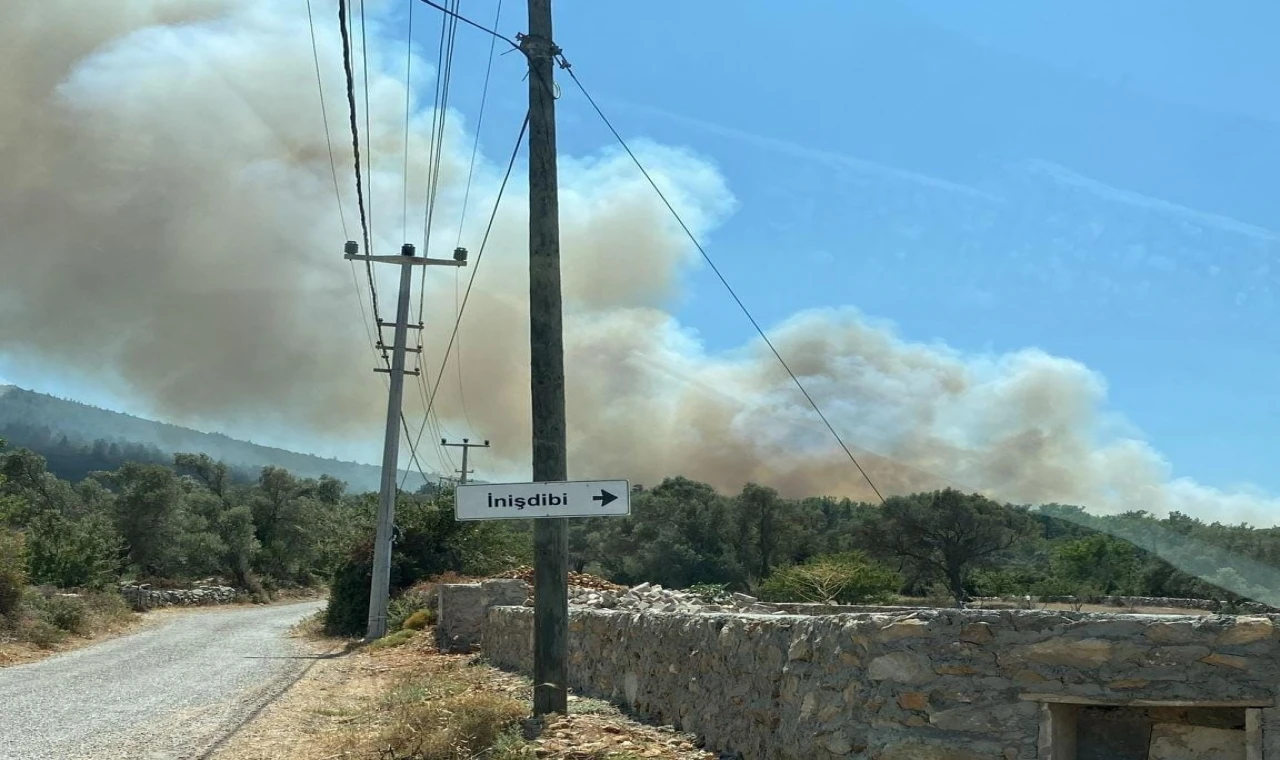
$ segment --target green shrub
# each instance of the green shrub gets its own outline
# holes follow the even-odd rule
[[[32,643],[42,648],[49,648],[65,640],[68,632],[55,626],[42,618],[34,617],[28,617],[19,622],[18,629],[18,638]]]
[[[0,616],[9,616],[16,612],[22,600],[27,580],[25,543],[22,533],[6,530],[0,530]]]
[[[901,583],[897,574],[855,552],[845,554],[819,557],[804,564],[783,569],[777,572],[760,585],[760,597],[766,601],[853,604],[889,600]]]
[[[355,550],[347,560],[339,566],[334,575],[324,617],[324,629],[327,634],[339,636],[358,636],[366,632],[370,593],[372,542],[367,542]]]
[[[87,606],[81,598],[72,596],[54,595],[44,599],[37,612],[40,618],[59,629],[68,633],[83,634],[89,632],[89,611]]]
[[[429,590],[414,587],[406,591],[400,596],[390,602],[388,612],[388,630],[394,630],[402,628],[406,620],[420,611],[432,610],[432,614],[427,624],[433,623],[435,618],[432,602],[436,595]]]
[[[429,610],[421,609],[413,613],[400,624],[401,629],[410,630],[421,630],[427,626],[433,624],[435,619],[434,612]]]
[[[399,646],[411,640],[417,632],[413,630],[399,630],[375,641],[368,645],[368,649],[375,650]]]
[[[728,588],[727,584],[707,583],[700,583],[690,586],[685,590],[689,593],[694,594],[701,598],[705,603],[714,604],[727,601],[731,597],[731,593]]]

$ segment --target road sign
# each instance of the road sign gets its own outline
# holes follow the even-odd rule
[[[630,488],[627,480],[594,481],[459,485],[456,489],[455,502],[455,515],[457,520],[480,520],[611,516],[625,516],[630,514]]]

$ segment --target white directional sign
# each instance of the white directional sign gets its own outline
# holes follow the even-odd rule
[[[630,515],[628,480],[594,481],[459,485],[456,489],[455,502],[456,520],[475,520],[618,516]]]

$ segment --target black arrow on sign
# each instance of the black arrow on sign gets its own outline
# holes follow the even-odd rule
[[[601,503],[601,506],[605,506],[616,500],[618,497],[611,493],[602,489],[599,495],[591,497],[593,500]]]

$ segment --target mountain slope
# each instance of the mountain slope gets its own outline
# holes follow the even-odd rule
[[[117,460],[168,461],[175,452],[204,453],[238,469],[254,471],[268,465],[282,467],[299,476],[314,477],[327,474],[345,481],[352,491],[377,490],[380,480],[380,467],[320,457],[256,444],[215,433],[208,433],[106,410],[12,386],[0,386],[0,435],[12,446],[30,448],[50,458],[50,468],[63,477],[75,479],[84,475],[80,461],[113,461]],[[404,487],[414,490],[423,483],[422,477],[415,472],[408,477]],[[72,451],[84,452],[84,456],[69,456]]]

